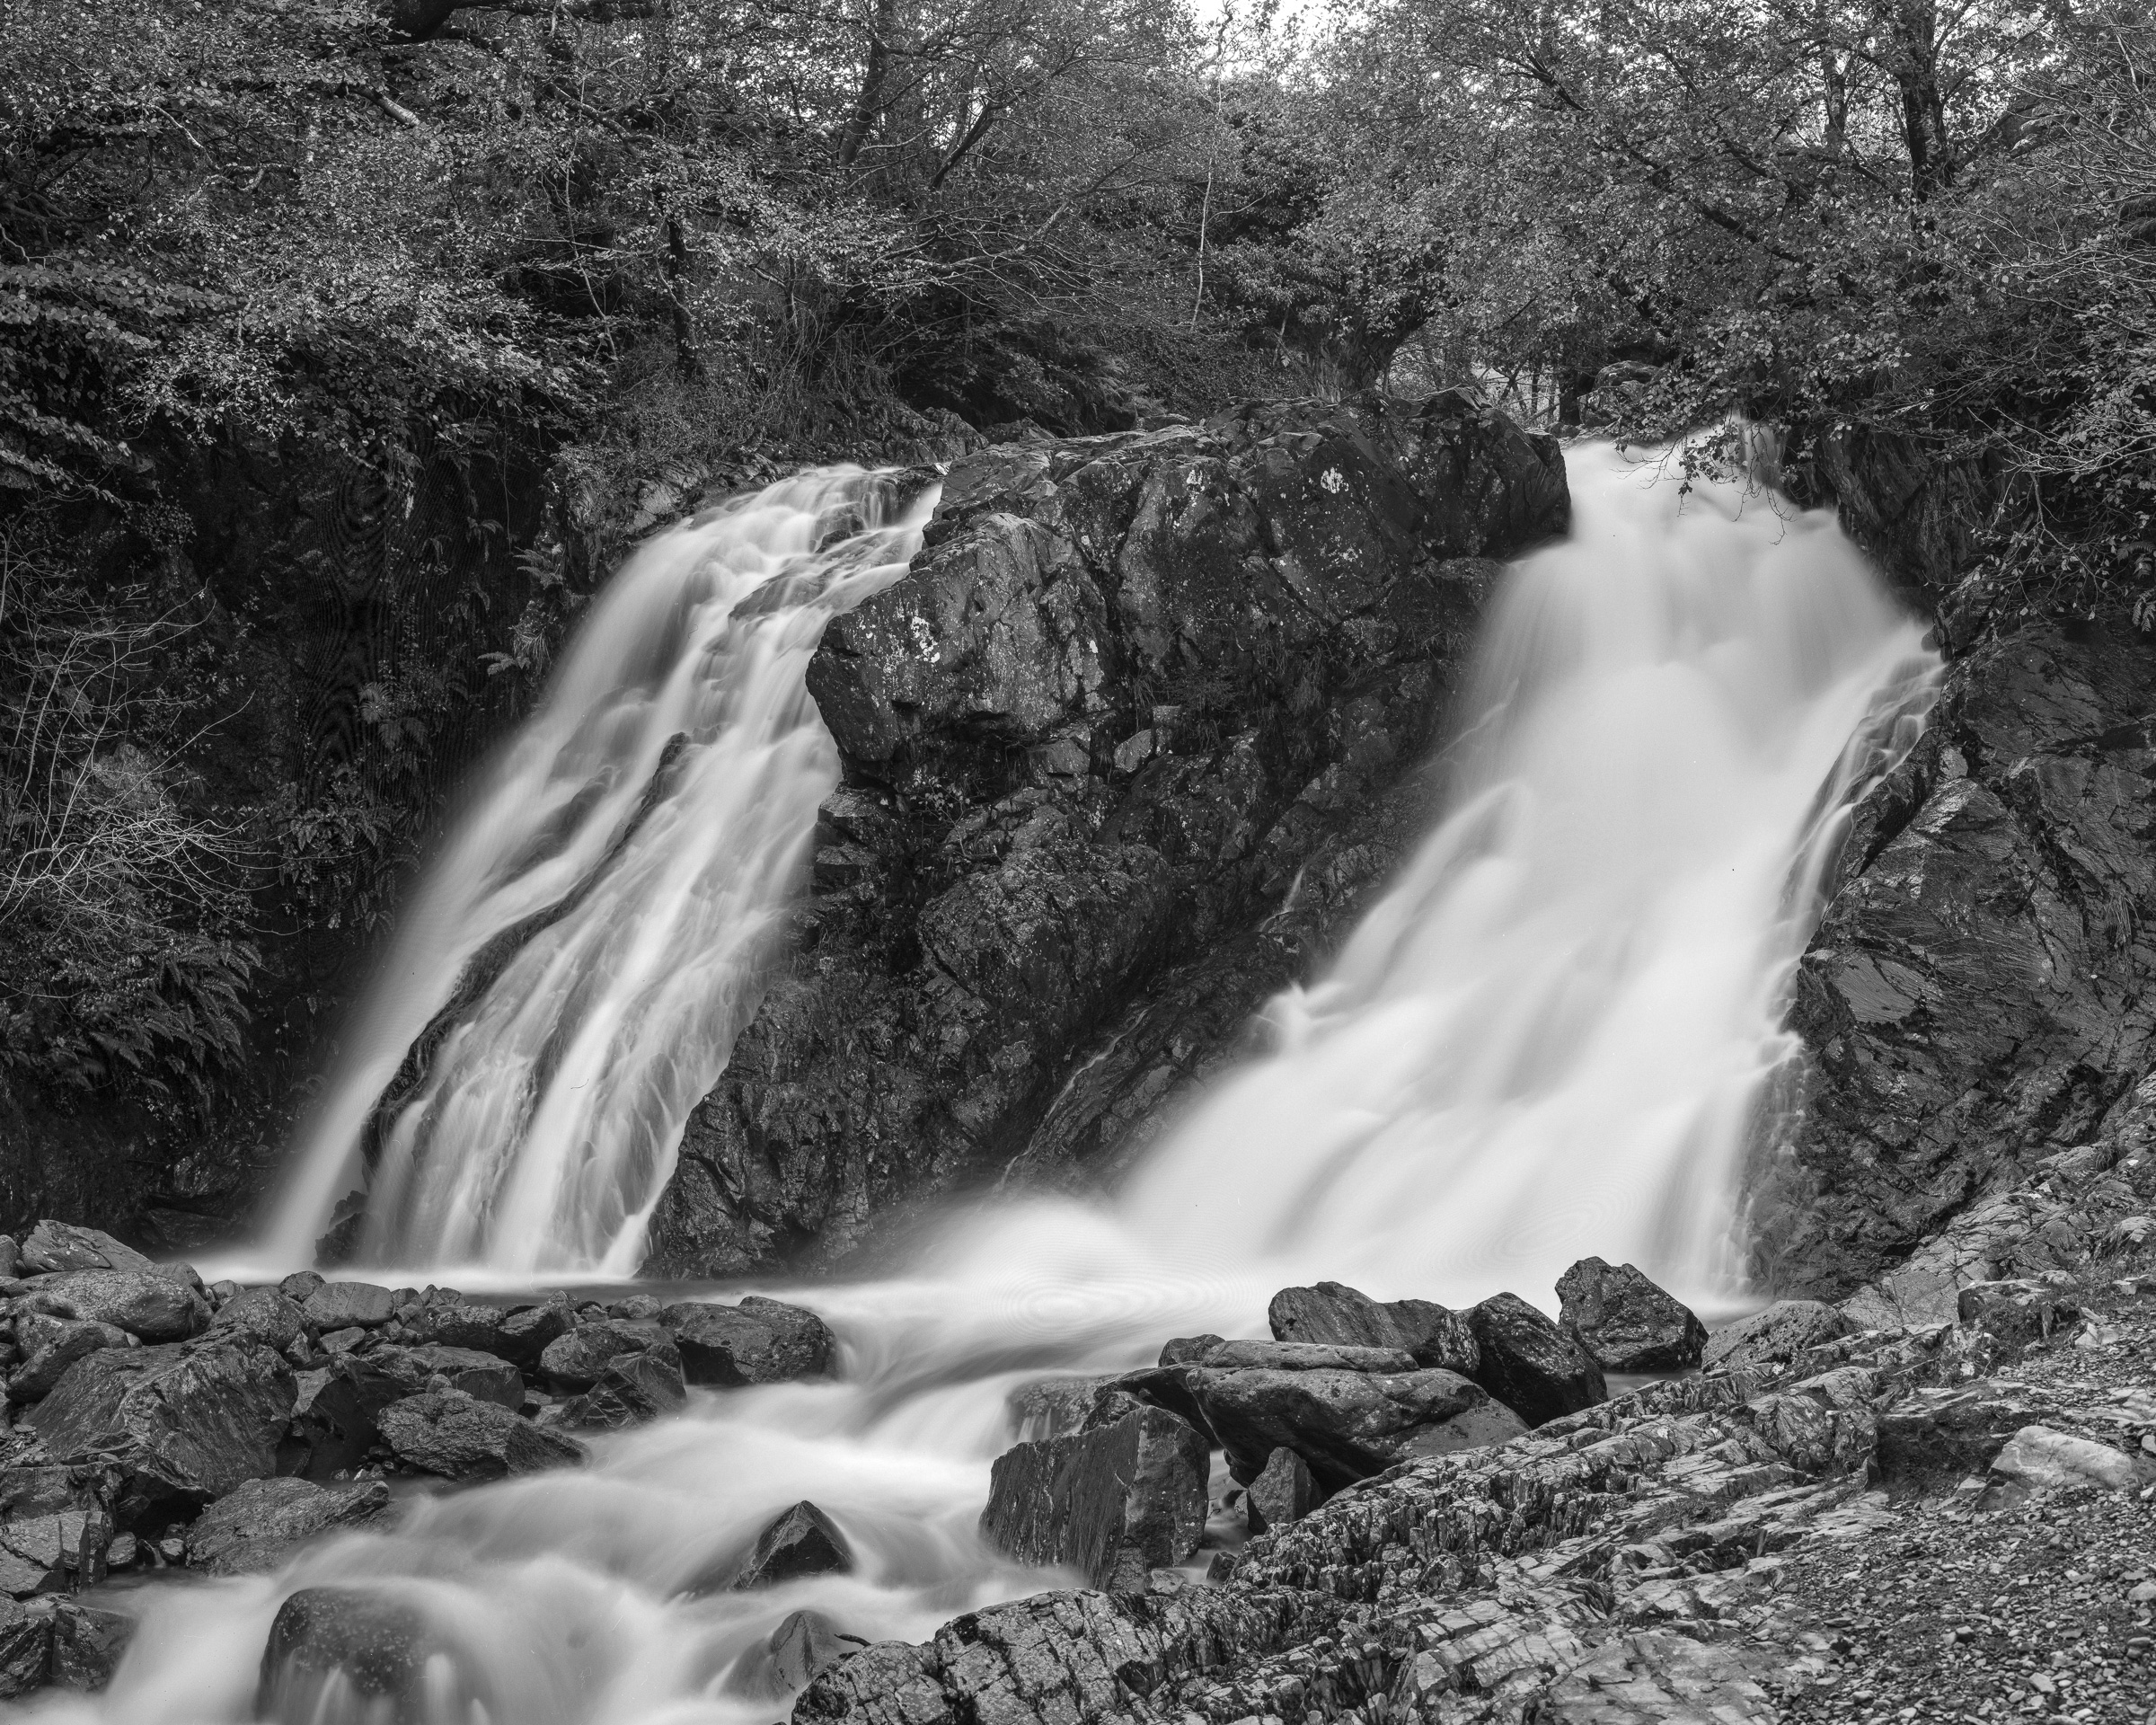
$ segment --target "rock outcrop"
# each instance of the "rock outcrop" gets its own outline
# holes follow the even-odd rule
[[[2156,855],[2144,836],[2156,824],[2156,645],[2120,627],[2035,622],[1975,645],[1950,663],[1925,737],[1860,806],[1823,920],[1801,963],[1791,1022],[1806,1045],[1803,1077],[1772,1130],[1755,1212],[1761,1275],[1782,1290],[1837,1296],[1895,1267],[1963,1209],[2013,1187],[2044,1158],[2112,1132],[2156,1060]]]
[[[1268,403],[1158,432],[989,449],[956,464],[913,572],[829,628],[808,681],[840,750],[846,783],[825,804],[798,959],[771,988],[718,1086],[694,1114],[650,1234],[655,1272],[732,1274],[789,1256],[842,1254],[897,1205],[997,1179],[1097,1180],[1136,1147],[1181,1088],[1222,1059],[1264,997],[1299,973],[1305,942],[1325,942],[1423,823],[1410,770],[1427,759],[1463,668],[1496,562],[1567,526],[1569,506],[1557,447],[1456,393],[1425,402]]]

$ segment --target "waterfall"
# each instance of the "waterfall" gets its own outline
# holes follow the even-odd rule
[[[280,1601],[305,1585],[357,1587],[423,1615],[434,1641],[420,1725],[764,1725],[790,1710],[759,1649],[789,1613],[812,1607],[862,1640],[923,1640],[950,1616],[1068,1579],[1012,1567],[975,1534],[1013,1385],[1047,1373],[1132,1367],[1179,1333],[1259,1334],[1271,1290],[1314,1276],[1461,1303],[1507,1287],[1540,1303],[1572,1257],[1630,1258],[1695,1296],[1733,1298],[1728,1236],[1753,1111],[1790,1044],[1780,1019],[1851,798],[1907,749],[1933,691],[1938,664],[1830,520],[1732,487],[1680,487],[1648,462],[1574,450],[1575,533],[1515,568],[1489,625],[1442,821],[1319,981],[1273,1004],[1276,1046],[1189,1111],[1114,1202],[1016,1202],[956,1215],[908,1276],[775,1292],[821,1311],[843,1346],[837,1381],[696,1394],[682,1417],[595,1441],[592,1465],[409,1502],[393,1526],[317,1543],[278,1574],[140,1591],[143,1624],[109,1692],[39,1703],[54,1725],[241,1725],[252,1719],[264,1637]],[[391,1114],[373,1189],[377,1249],[392,1256],[619,1265],[671,1157],[672,1135],[743,1019],[832,760],[801,691],[802,664],[826,616],[895,576],[916,540],[923,504],[875,526],[868,481],[822,474],[660,536],[626,568],[585,628],[544,706],[455,833],[421,893],[286,1216],[301,1250],[356,1164],[364,1126],[471,969],[491,975]],[[740,1560],[762,1526],[801,1498],[820,1505],[854,1549],[856,1570],[748,1593],[684,1591]],[[380,1725],[384,1705],[354,1694],[329,1697],[305,1725]],[[477,958],[508,930],[526,934],[497,975]]]
[[[1488,625],[1445,817],[1320,983],[1272,1004],[1276,1051],[1231,1080],[1169,1139],[1124,1200],[1132,1222],[1163,1242],[1202,1229],[1319,1274],[1365,1278],[1374,1290],[1470,1303],[1501,1286],[1539,1299],[1579,1256],[1633,1261],[1696,1303],[1727,1305],[1742,1286],[1730,1225],[1762,1086],[1794,1046],[1781,1028],[1793,969],[1817,917],[1819,880],[1847,827],[1847,805],[1913,744],[1936,688],[1940,664],[1827,514],[1797,512],[1767,490],[1676,482],[1661,463],[1591,446],[1570,452],[1574,531],[1517,567]]]
[[[376,1131],[359,1256],[367,1262],[519,1273],[633,1274],[648,1216],[671,1173],[686,1114],[716,1079],[756,1003],[822,800],[838,781],[836,754],[805,689],[806,668],[826,622],[903,574],[936,498],[933,489],[836,467],[791,479],[658,534],[630,558],[582,624],[541,703],[481,785],[419,884],[299,1159],[267,1253],[271,1261],[305,1262]]]

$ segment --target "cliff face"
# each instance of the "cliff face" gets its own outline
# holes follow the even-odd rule
[[[1306,944],[1328,940],[1421,825],[1420,765],[1464,666],[1498,560],[1565,529],[1569,509],[1559,450],[1458,394],[1426,402],[1273,403],[1156,432],[991,448],[953,467],[923,554],[906,579],[831,626],[809,683],[837,743],[846,782],[825,806],[801,946],[686,1130],[679,1168],[653,1222],[651,1270],[725,1274],[787,1258],[843,1254],[897,1205],[1003,1179],[1098,1178],[1135,1149],[1192,1080],[1224,1058],[1263,997],[1298,973]]]
[[[2044,1156],[2092,1141],[2156,1057],[2156,647],[2127,631],[2041,623],[1984,642],[1952,660],[1926,737],[1860,808],[1830,906],[1799,970],[1792,1022],[1807,1051],[1798,1109],[1763,1195],[1768,1270],[1786,1287],[1839,1294],[1899,1261],[1978,1196],[2011,1182]]]

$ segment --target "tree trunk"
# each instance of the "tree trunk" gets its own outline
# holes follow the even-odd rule
[[[885,103],[885,86],[888,74],[889,47],[897,28],[897,0],[875,0],[862,79],[854,106],[841,139],[839,156],[842,166],[853,167],[881,113]]]
[[[1885,15],[1890,46],[1889,68],[1899,93],[1905,148],[1910,161],[1912,194],[1920,203],[1951,184],[1957,164],[1947,128],[1938,62],[1938,22],[1935,0],[1893,0]]]

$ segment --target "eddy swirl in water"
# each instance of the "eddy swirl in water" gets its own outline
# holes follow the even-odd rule
[[[1541,1301],[1573,1257],[1630,1259],[1697,1300],[1742,1297],[1728,1247],[1740,1173],[1763,1088],[1791,1048],[1779,1021],[1851,799],[1914,739],[1938,667],[1833,524],[1729,489],[1680,490],[1648,464],[1574,450],[1575,533],[1517,568],[1491,622],[1446,816],[1320,983],[1274,1004],[1278,1045],[1192,1112],[1112,1205],[1019,1204],[960,1217],[913,1278],[797,1292],[842,1339],[839,1382],[698,1394],[682,1417],[596,1444],[592,1465],[414,1502],[393,1528],[318,1544],[278,1575],[141,1591],[142,1630],[106,1695],[48,1703],[57,1716],[111,1725],[233,1725],[255,1718],[265,1637],[280,1602],[304,1586],[347,1587],[418,1661],[405,1701],[344,1680],[261,1698],[280,1725],[744,1725],[783,1716],[789,1685],[763,1649],[791,1612],[811,1607],[861,1639],[922,1639],[959,1611],[1064,1580],[999,1561],[975,1533],[1012,1386],[1044,1371],[1135,1365],[1176,1333],[1258,1334],[1273,1288],[1321,1277],[1463,1304],[1506,1287]],[[556,687],[425,886],[287,1220],[295,1255],[350,1172],[363,1122],[475,954],[504,931],[552,914],[450,1032],[390,1133],[374,1190],[377,1251],[508,1264],[625,1263],[687,1109],[726,1057],[832,762],[800,681],[822,618],[899,573],[921,513],[814,553],[865,482],[814,475],[658,539],[632,560],[584,630]],[[738,1566],[761,1527],[804,1498],[828,1513],[854,1552],[854,1570],[744,1594],[698,1587]]]

